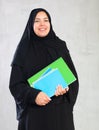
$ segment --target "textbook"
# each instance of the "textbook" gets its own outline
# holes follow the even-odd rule
[[[29,82],[30,86],[41,90],[43,91],[45,91],[40,88],[39,89],[39,85],[36,85],[36,87],[34,87],[36,83],[38,84],[39,82],[38,81],[42,79],[44,80],[44,78],[47,79],[47,78],[44,77],[51,77],[51,76],[49,76],[47,75],[52,75],[52,76],[53,77],[50,79],[48,78],[48,82],[47,84],[51,85],[49,87],[45,85],[44,84],[44,88],[49,89],[49,94],[50,92],[50,91],[55,90],[56,86],[55,85],[53,89],[52,87],[50,90],[50,87],[54,85],[51,84],[57,81],[55,80],[57,79],[60,81],[57,82],[59,83],[56,83],[56,85],[59,84],[61,85],[66,84],[62,87],[65,87],[69,85],[75,81],[76,79],[76,78],[66,63],[63,59],[62,57],[59,58],[58,59],[54,61],[50,64],[35,74],[28,79],[28,84]],[[62,79],[62,83],[61,81],[60,83],[61,80],[59,80],[58,77],[59,78],[58,76],[61,75],[60,77],[61,77],[60,79]],[[64,79],[65,83],[63,83],[63,81]],[[57,74],[56,73],[60,74],[57,76]],[[54,75],[55,73],[56,75]],[[53,78],[53,82],[52,80]]]

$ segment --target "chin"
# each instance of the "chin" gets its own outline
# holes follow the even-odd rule
[[[46,34],[40,34],[37,36],[41,37],[45,37],[49,34],[48,33]]]

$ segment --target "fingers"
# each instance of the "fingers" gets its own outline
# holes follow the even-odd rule
[[[51,100],[46,94],[42,99],[42,101],[45,105],[51,101]]]
[[[69,90],[69,87],[65,88],[66,92],[70,91]]]
[[[58,85],[56,91],[55,92],[55,96],[63,95],[64,94],[69,91],[69,87],[65,88],[65,89],[60,85]]]
[[[42,106],[43,106],[47,104],[51,101],[51,97],[50,99],[45,93],[41,92],[37,95],[37,96],[35,100],[36,104]],[[69,91],[69,87],[65,88],[65,89],[60,85],[58,85],[56,91],[55,92],[55,96],[63,95],[64,94]]]
[[[40,92],[37,96],[35,100],[36,104],[42,106],[43,106],[49,103],[51,100],[45,93],[41,92]]]

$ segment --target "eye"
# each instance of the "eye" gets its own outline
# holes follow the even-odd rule
[[[43,21],[48,22],[49,22],[49,19],[46,19]]]
[[[41,22],[38,20],[33,21],[36,23]]]

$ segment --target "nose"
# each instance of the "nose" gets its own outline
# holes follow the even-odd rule
[[[40,25],[44,25],[44,21],[40,21]]]

